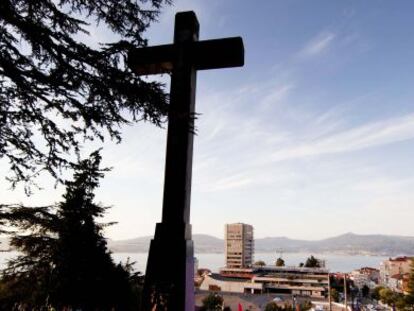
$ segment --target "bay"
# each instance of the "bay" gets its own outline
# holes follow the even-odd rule
[[[325,253],[321,254],[313,253],[314,256],[320,259],[325,260],[327,268],[332,272],[349,272],[355,269],[368,266],[375,268],[379,268],[380,262],[388,258],[387,257],[381,256],[347,255]],[[215,253],[211,254],[207,253],[203,253],[195,255],[199,263],[199,268],[207,268],[214,272],[218,272],[220,268],[225,265],[224,253]],[[112,253],[115,262],[125,262],[129,259],[131,262],[135,262],[135,270],[144,273],[147,259],[147,253]],[[286,253],[282,256],[287,266],[297,266],[301,262],[305,262],[307,257],[311,255],[306,253]],[[276,257],[274,253],[255,253],[255,260],[263,260],[269,265],[273,265],[275,261]],[[4,268],[8,259],[10,259],[18,254],[17,252],[0,252],[0,268]],[[168,265],[168,258],[166,258],[165,264]]]
[[[331,272],[350,272],[355,269],[363,267],[371,267],[379,269],[380,262],[384,261],[388,257],[380,256],[350,255],[334,254],[330,254],[326,253],[322,254],[313,253],[314,256],[320,259],[325,260],[326,266]],[[208,268],[214,272],[218,272],[220,268],[225,265],[225,261],[224,254],[220,253],[208,254],[209,253],[195,254],[198,261],[199,268]],[[136,261],[135,268],[139,271],[145,271],[147,257],[147,253],[114,253],[113,257],[116,262],[120,261],[125,262],[129,257],[131,261]],[[287,266],[296,266],[305,261],[312,254],[302,253],[286,253],[282,256]],[[255,260],[263,260],[269,265],[273,265],[276,259],[275,255],[271,253],[255,253]],[[168,264],[168,259],[166,259],[166,264]]]

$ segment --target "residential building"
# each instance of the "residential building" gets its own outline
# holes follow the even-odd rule
[[[402,257],[390,258],[380,263],[380,284],[387,287],[391,288],[395,288],[397,279],[401,278],[396,276],[402,276],[405,274],[410,273],[411,269],[411,262],[412,258],[406,256]]]
[[[365,267],[355,270],[350,273],[350,277],[353,281],[356,287],[360,289],[365,286],[367,286],[370,288],[374,288],[378,285],[379,281],[379,270],[374,268],[368,267]]]
[[[409,294],[409,285],[410,277],[410,273],[406,274],[404,274],[403,277],[401,284],[401,288],[403,293],[405,294]]]
[[[226,263],[226,267],[231,268],[244,268],[251,267],[253,263],[254,242],[253,237],[253,228],[251,225],[240,223],[233,224],[225,224],[225,245]]]
[[[393,275],[389,278],[388,287],[394,291],[400,293],[405,293],[408,291],[408,287],[409,273],[405,273],[407,274],[397,274]]]

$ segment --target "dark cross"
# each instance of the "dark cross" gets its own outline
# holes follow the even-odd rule
[[[194,311],[194,262],[193,243],[191,239],[190,205],[194,126],[196,80],[196,71],[200,70],[244,66],[244,52],[243,43],[241,37],[214,40],[198,41],[199,33],[199,25],[195,12],[180,12],[175,15],[174,44],[141,48],[131,51],[129,55],[128,65],[138,74],[143,75],[171,73],[171,82],[164,190],[162,222],[157,224],[154,238],[151,242],[147,264],[143,295],[143,311],[159,310]]]

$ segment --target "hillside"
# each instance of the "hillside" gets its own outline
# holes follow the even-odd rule
[[[116,241],[110,240],[109,239],[108,244],[110,248],[113,252],[147,252],[149,247],[150,241],[153,238],[150,236],[141,237],[127,240]],[[201,234],[194,234],[193,239],[196,253],[222,253],[224,250],[224,240],[209,235]]]
[[[304,240],[292,239],[285,237],[268,237],[255,239],[255,252],[260,253],[277,252],[281,250],[286,253],[295,253],[299,252],[312,253],[338,253],[354,255],[380,255],[385,256],[414,255],[414,237],[379,235],[360,235],[351,233],[347,233],[339,236],[318,240]],[[125,240],[108,240],[108,244],[111,251],[116,252],[143,253],[148,252],[151,236],[146,236],[137,238]],[[204,234],[194,234],[193,237],[195,248],[195,253],[224,253],[224,240],[216,237]],[[4,250],[9,248],[7,239],[0,237],[0,250]]]
[[[283,249],[284,252],[301,252],[320,253],[327,252],[336,253],[396,256],[401,254],[414,255],[414,237],[393,236],[381,235],[361,235],[349,233],[334,237],[315,241],[290,239],[286,237],[271,237],[255,239],[255,250],[257,253],[262,252],[276,252],[277,249]],[[194,234],[193,237],[196,253],[217,253],[224,252],[224,240],[212,236],[201,234]],[[112,251],[117,252],[147,252],[151,237],[147,236],[128,240],[116,241],[109,241],[109,245]]]
[[[273,251],[278,248],[282,249],[286,252],[314,252],[316,253],[331,252],[351,254],[362,254],[377,255],[394,256],[402,254],[414,254],[414,237],[393,236],[381,235],[361,235],[349,233],[334,237],[315,241],[301,240],[296,240],[285,238],[271,238],[257,239],[255,245],[256,252],[266,252]]]

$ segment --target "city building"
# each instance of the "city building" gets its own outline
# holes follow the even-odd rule
[[[251,293],[260,294],[264,292],[263,285],[262,283],[255,283],[249,278],[233,278],[225,276],[216,273],[212,273],[205,276],[204,279],[199,288],[202,290],[211,291],[223,292],[234,293]]]
[[[225,245],[226,267],[229,268],[247,268],[252,266],[253,262],[254,243],[253,236],[253,228],[251,225],[240,223],[233,224],[225,224]]]
[[[255,283],[262,283],[265,292],[274,293],[284,293],[296,295],[316,297],[324,297],[327,295],[329,283],[329,271],[324,268],[291,267],[287,266],[282,267],[270,266],[264,266],[266,267],[259,268],[252,280]]]
[[[368,267],[364,267],[356,270],[354,270],[350,273],[350,277],[353,281],[356,287],[360,289],[366,286],[370,288],[374,288],[378,285],[380,276],[380,274],[379,270],[374,268]]]
[[[405,256],[403,257],[390,258],[380,263],[380,284],[387,287],[392,288],[396,288],[396,280],[402,279],[399,277],[411,272],[411,264],[412,258]]]
[[[324,298],[328,296],[329,278],[329,271],[323,267],[318,268],[294,267],[284,266],[280,267],[274,266],[253,266],[253,254],[254,250],[253,229],[251,225],[241,223],[225,224],[225,245],[226,267],[222,268],[219,273],[208,273],[203,275],[203,279],[199,287],[200,290],[236,293],[249,293],[253,294],[272,293],[279,293],[304,296],[309,296],[315,298]]]
[[[259,294],[264,293],[279,293],[313,297],[316,298],[325,298],[328,292],[329,280],[329,270],[322,268],[286,267],[265,266],[246,269],[230,268],[223,268],[219,274],[210,274],[206,276],[200,287],[201,290]]]
[[[409,291],[410,273],[406,274],[405,275],[404,273],[403,278],[401,282],[401,289],[403,293],[408,295],[409,293]]]
[[[408,287],[409,273],[404,273],[406,274],[398,274],[392,275],[389,279],[388,283],[388,287],[392,290],[399,293],[407,293],[408,291]]]

